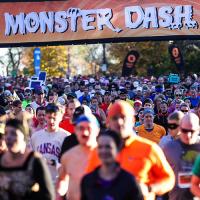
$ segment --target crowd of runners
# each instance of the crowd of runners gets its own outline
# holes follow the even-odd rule
[[[170,82],[168,76],[152,77],[140,77],[132,76],[128,77],[108,76],[97,77],[93,76],[76,76],[68,78],[48,78],[44,84],[33,89],[29,87],[30,78],[24,77],[0,77],[0,200],[30,200],[34,199],[51,200],[145,200],[191,200],[200,198],[200,77],[197,73],[180,78],[180,82]]]

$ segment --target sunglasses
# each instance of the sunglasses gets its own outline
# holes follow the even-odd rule
[[[173,130],[179,127],[180,126],[174,123],[168,123],[167,126],[168,129],[172,129]]]
[[[176,94],[175,96],[179,97],[183,96],[181,94]]]
[[[25,92],[23,93],[25,94],[31,94],[31,91],[27,91]]]
[[[193,134],[198,130],[193,130],[181,128],[181,132],[184,134],[186,134],[190,132]]]
[[[189,111],[189,110],[180,110],[184,113],[190,112]]]

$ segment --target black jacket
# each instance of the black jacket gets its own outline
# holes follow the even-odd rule
[[[164,114],[157,114],[154,119],[154,123],[155,123],[164,127],[167,133],[167,125],[168,119],[167,121],[168,115],[168,113]]]

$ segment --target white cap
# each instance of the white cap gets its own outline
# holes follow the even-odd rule
[[[142,87],[137,87],[136,90],[138,91],[142,91]]]
[[[95,79],[94,78],[90,78],[89,81],[91,83],[95,83]]]
[[[12,96],[12,94],[9,90],[5,90],[4,93],[5,96]]]
[[[138,81],[134,81],[133,84],[133,85],[136,89],[139,85],[139,82]]]
[[[65,105],[65,99],[62,97],[58,97],[58,103],[62,104],[60,105]]]

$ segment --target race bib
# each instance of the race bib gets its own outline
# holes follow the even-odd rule
[[[190,188],[191,184],[192,172],[190,171],[188,172],[179,172],[178,175],[178,184],[179,188]]]

